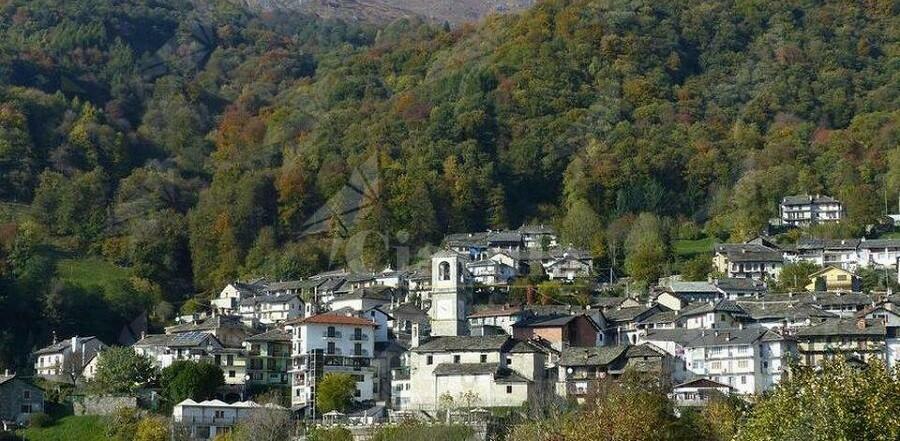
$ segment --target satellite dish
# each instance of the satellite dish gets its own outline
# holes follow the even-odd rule
[[[568,374],[572,374],[574,372],[573,369],[574,368],[568,367],[570,368],[566,368],[568,369],[566,370]]]

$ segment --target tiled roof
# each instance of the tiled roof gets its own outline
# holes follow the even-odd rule
[[[351,300],[366,299],[390,301],[393,294],[393,288],[386,286],[375,286],[371,287],[365,287],[354,290],[348,294],[335,299],[337,300]]]
[[[376,326],[375,322],[357,317],[344,315],[324,313],[304,318],[300,318],[289,320],[284,324],[296,325],[313,324],[355,325],[353,326]]]
[[[681,310],[680,315],[683,316],[689,316],[714,312],[727,312],[734,315],[737,314],[745,314],[745,312],[736,302],[728,300],[720,300],[715,302],[696,302],[688,305]]]

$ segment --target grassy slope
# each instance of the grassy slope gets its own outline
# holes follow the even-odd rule
[[[82,287],[87,288],[94,286],[100,286],[104,287],[113,286],[122,286],[115,283],[119,281],[126,280],[131,276],[129,270],[97,258],[65,258],[58,261],[57,266],[57,277],[61,279]]]
[[[709,237],[695,240],[675,240],[673,243],[674,252],[681,257],[690,257],[698,254],[707,253],[711,253],[716,242],[714,238]]]
[[[105,433],[106,429],[105,424],[102,417],[96,416],[67,416],[56,421],[53,425],[43,428],[31,428],[19,431],[19,435],[23,436],[27,441],[102,441],[106,439]]]

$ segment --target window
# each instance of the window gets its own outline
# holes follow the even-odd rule
[[[487,355],[485,354],[481,354],[480,357],[480,362],[482,363],[486,363],[487,361]]]
[[[234,356],[232,355],[227,355],[227,364],[228,366],[232,366],[234,363]]]
[[[32,406],[29,404],[22,404],[20,408],[20,413],[28,414],[32,413]]]
[[[450,277],[450,264],[447,262],[441,262],[439,265],[439,270],[438,279],[442,281],[447,281],[451,280]]]
[[[454,363],[460,363],[460,359],[461,359],[460,355],[454,355],[453,360]]]
[[[511,358],[507,358],[506,361],[507,366],[512,365],[512,360]]]
[[[334,337],[336,336],[335,327],[333,326],[329,326],[327,329],[327,337]]]
[[[767,361],[763,361],[762,364],[763,369],[767,369],[768,367],[768,363]]]
[[[426,364],[428,365],[432,365],[433,363],[433,356],[431,355],[427,355],[426,358]]]
[[[222,410],[216,410],[214,416],[215,419],[223,419],[224,417],[224,411]]]
[[[738,368],[747,368],[748,366],[748,360],[739,360],[737,364]]]
[[[23,399],[28,400],[32,399],[31,398],[31,391],[29,390],[23,390]]]
[[[334,342],[328,342],[327,345],[327,353],[330,354],[335,354],[336,351],[335,344]]]
[[[513,390],[513,387],[510,385],[509,384],[506,388],[506,392],[507,394],[511,394]]]
[[[718,370],[721,369],[721,362],[717,361],[713,361],[710,365],[710,369],[714,370]]]
[[[229,378],[234,378],[236,376],[236,372],[234,370],[230,370],[228,374],[229,376]]]
[[[740,379],[742,385],[743,385],[747,384],[747,381],[746,376],[741,376]]]

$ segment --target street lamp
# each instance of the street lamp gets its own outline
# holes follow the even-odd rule
[[[251,375],[248,373],[244,375],[244,382],[242,386],[241,398],[241,402],[246,400],[245,396],[247,385],[247,384],[251,378]]]

